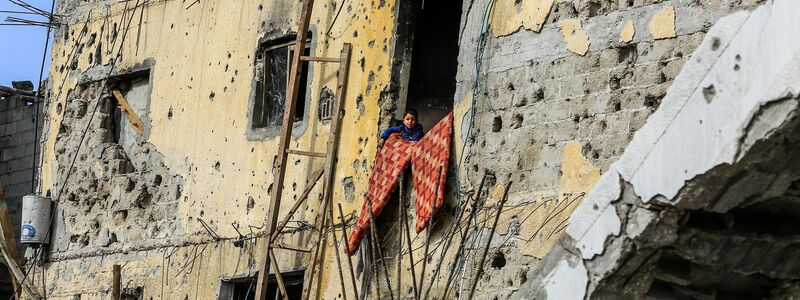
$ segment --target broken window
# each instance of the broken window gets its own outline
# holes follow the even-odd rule
[[[289,78],[294,52],[295,37],[288,36],[280,39],[268,41],[261,45],[257,58],[257,89],[251,117],[252,121],[251,129],[273,127],[281,127],[283,120],[284,109],[289,85]],[[296,108],[294,116],[295,120],[302,120],[305,116],[306,96],[309,74],[309,63],[303,63],[299,79],[299,87]],[[306,44],[303,55],[308,56],[311,52],[309,39]]]
[[[244,277],[227,279],[222,281],[218,300],[254,300],[257,286],[257,276],[252,277]],[[303,282],[305,271],[303,270],[282,272],[281,276],[284,282],[288,299],[301,299]],[[274,274],[270,274],[267,280],[267,299],[281,299],[279,293],[278,284]]]
[[[114,142],[122,145],[135,143],[139,130],[144,130],[141,118],[147,113],[150,91],[149,70],[117,78],[115,84],[111,85],[111,104],[113,107],[113,123],[111,127]],[[116,89],[124,100],[125,104],[121,104],[119,99],[114,95]]]

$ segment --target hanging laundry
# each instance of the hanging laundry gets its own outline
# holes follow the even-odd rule
[[[373,217],[377,217],[389,201],[391,194],[398,184],[400,175],[408,166],[410,161],[413,165],[412,170],[417,197],[416,206],[418,215],[416,229],[418,233],[427,226],[433,213],[440,207],[443,201],[444,188],[449,159],[453,117],[452,112],[431,129],[419,142],[405,141],[396,132],[388,138],[378,154],[369,183],[368,191],[355,227],[350,235],[349,244],[345,249],[345,253],[352,254],[358,249],[362,238],[369,230],[369,210],[368,201],[372,201]]]

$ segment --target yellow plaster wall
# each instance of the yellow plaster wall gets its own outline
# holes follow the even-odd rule
[[[116,70],[126,70],[150,58],[155,62],[151,75],[152,90],[149,116],[153,125],[148,139],[164,157],[166,166],[184,179],[178,212],[186,235],[204,235],[205,231],[196,220],[202,216],[222,237],[236,237],[230,222],[261,227],[266,214],[273,157],[276,153],[277,138],[255,141],[247,140],[248,100],[252,91],[254,54],[259,40],[268,31],[279,29],[285,33],[296,28],[297,8],[284,1],[202,1],[189,7],[184,0],[149,1],[144,10],[136,10]],[[338,153],[339,161],[334,181],[334,203],[342,203],[346,214],[360,208],[360,197],[351,201],[344,199],[342,179],[351,175],[355,184],[355,195],[363,195],[376,150],[374,144],[380,108],[378,101],[381,91],[390,81],[391,43],[394,20],[394,0],[380,1],[353,0],[331,2],[317,1],[311,23],[318,36],[314,56],[338,56],[343,43],[352,43],[353,48],[341,131],[343,135]],[[122,25],[125,4],[114,2],[108,14],[100,7],[80,6],[75,16],[79,20],[67,28],[73,33],[68,40],[58,39],[53,47],[53,61],[50,73],[55,99],[51,100],[48,138],[45,142],[42,185],[45,191],[61,184],[54,171],[58,168],[54,150],[56,137],[62,117],[55,107],[68,101],[68,91],[76,87],[80,73],[91,68],[86,50],[79,55],[77,69],[68,75],[69,54],[87,17],[87,33],[97,33],[103,42],[112,22]],[[337,65],[315,64],[310,86],[312,103],[306,117],[308,124],[301,137],[292,140],[289,147],[323,152],[330,125],[318,121],[316,102],[323,85],[335,91]],[[232,275],[227,267],[235,264],[242,271],[237,255],[229,250],[205,251],[208,260],[217,262],[217,266],[204,271],[195,290],[204,299],[211,299],[222,274]],[[307,177],[322,165],[322,160],[290,156],[282,211],[287,211],[294,197],[301,193]],[[146,294],[160,296],[152,289],[158,279],[162,253],[152,251],[131,261],[128,270],[148,270],[152,276],[144,281]],[[53,292],[66,298],[69,293],[104,286],[108,280],[76,285],[81,278],[52,278]],[[317,212],[320,183],[309,197],[311,204],[302,206],[296,218],[312,221]],[[275,253],[287,270],[306,264],[304,256],[280,250]],[[85,264],[103,263],[89,267],[103,276],[113,263],[92,257]],[[297,245],[309,240],[308,235],[288,235],[284,242]],[[186,294],[191,285],[172,284],[171,295]],[[113,58],[120,41],[113,50],[104,42],[104,64]],[[320,281],[324,292],[331,282],[327,263]],[[51,265],[77,273],[74,260]],[[255,198],[255,207],[247,214],[245,208],[249,197]],[[363,95],[363,114],[359,111],[355,98]],[[346,6],[333,24],[338,7],[343,1]],[[355,169],[352,161],[365,161],[369,164]],[[332,250],[327,252],[323,261],[331,262]],[[128,271],[125,276],[140,273]]]

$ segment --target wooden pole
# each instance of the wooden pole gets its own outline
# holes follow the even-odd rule
[[[5,201],[0,203],[0,226],[3,228],[0,231],[1,236],[0,237],[6,244],[6,251],[8,251],[9,256],[18,266],[22,265],[16,242],[16,238],[13,229],[13,227],[7,205]],[[12,281],[13,288],[16,292],[14,296],[18,300],[21,295],[20,283],[14,275],[10,268],[9,269],[10,277]],[[0,186],[0,198],[4,199],[6,197],[1,183]]]
[[[121,295],[121,290],[120,292],[121,284],[121,266],[116,264],[114,264],[112,270],[112,300],[119,300]]]

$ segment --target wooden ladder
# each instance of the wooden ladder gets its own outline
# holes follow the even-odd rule
[[[267,299],[267,282],[271,265],[283,299],[288,299],[285,287],[274,252],[275,248],[309,253],[308,262],[303,285],[303,299],[309,299],[310,289],[321,250],[323,233],[327,221],[328,211],[332,206],[334,172],[336,153],[338,147],[340,119],[343,111],[343,101],[347,82],[351,48],[350,43],[344,43],[339,58],[304,56],[298,55],[304,52],[314,0],[307,0],[301,4],[300,22],[296,38],[290,71],[277,159],[277,172],[274,176],[271,194],[271,202],[267,214],[266,225],[267,239],[264,244],[259,269],[256,293],[256,299]],[[335,101],[331,114],[330,132],[325,153],[293,149],[289,149],[300,83],[298,79],[303,69],[301,64],[310,62],[331,63],[339,63]],[[323,178],[323,196],[321,206],[315,220],[316,228],[316,242],[313,249],[289,246],[275,242],[283,229],[306,199],[320,178]],[[286,162],[289,154],[321,158],[326,159],[322,169],[314,173],[302,193],[280,223],[277,222],[279,216],[286,172]]]

